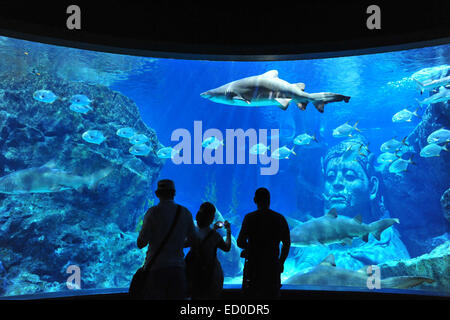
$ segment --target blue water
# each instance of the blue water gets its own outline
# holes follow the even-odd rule
[[[261,175],[261,164],[242,164],[174,164],[170,158],[164,161],[159,177],[173,179],[177,188],[176,202],[185,205],[194,216],[202,202],[211,200],[226,220],[231,221],[233,238],[237,238],[242,220],[246,214],[256,209],[253,199],[254,191],[261,186],[271,191],[271,208],[287,217],[289,224],[323,216],[324,179],[320,160],[327,150],[343,140],[332,136],[333,129],[347,122],[352,126],[356,123],[369,144],[370,151],[378,157],[381,144],[393,138],[402,139],[411,134],[421,123],[423,116],[431,106],[423,106],[416,111],[422,117],[412,117],[411,122],[393,123],[392,116],[404,108],[414,112],[419,106],[416,99],[423,100],[429,93],[421,95],[411,75],[438,67],[446,70],[444,74],[427,72],[423,79],[435,79],[449,75],[450,45],[420,48],[411,50],[323,59],[256,62],[189,60],[123,56],[50,46],[0,37],[1,52],[6,58],[30,56],[30,67],[23,72],[43,73],[51,71],[39,55],[55,55],[61,59],[53,64],[51,72],[64,81],[109,87],[134,101],[145,124],[154,130],[160,143],[165,146],[174,146],[181,141],[171,141],[171,134],[178,129],[185,129],[194,136],[194,122],[201,122],[203,134],[207,129],[219,129],[225,138],[226,129],[279,130],[279,146],[293,147],[294,138],[303,133],[314,134],[319,142],[317,148],[294,147],[296,154],[279,161],[279,171],[273,175]],[[408,179],[408,171],[403,177],[409,183],[400,187],[410,198],[397,198],[393,196],[393,185],[389,173],[377,174],[381,182],[377,202],[383,197],[387,210],[379,213],[359,212],[351,215],[361,214],[365,224],[385,217],[400,218],[401,223],[384,231],[380,241],[371,238],[368,244],[356,239],[351,246],[334,245],[303,249],[292,247],[282,277],[283,282],[295,274],[306,272],[319,263],[331,252],[336,256],[336,266],[356,271],[367,263],[380,264],[390,261],[411,259],[430,252],[448,239],[448,224],[440,210],[439,199],[450,183],[438,173],[436,177]],[[352,97],[348,103],[336,102],[325,105],[325,113],[319,113],[311,103],[301,112],[293,102],[285,112],[276,106],[242,107],[216,103],[201,97],[201,93],[238,79],[265,73],[270,70],[277,70],[280,78],[290,83],[305,82],[305,93],[332,92]],[[448,155],[443,150],[441,158],[421,159],[417,149],[413,155],[423,169],[438,170],[447,178],[449,173]],[[224,269],[226,284],[239,284],[243,271],[232,270],[220,256]],[[415,201],[414,196],[420,196],[424,189],[437,200],[428,207]],[[420,287],[424,290],[449,291],[445,276],[437,288]],[[450,125],[450,118],[436,118],[436,129]],[[133,241],[137,230],[121,230]],[[148,192],[150,198],[156,186],[156,179]],[[413,221],[408,221],[408,212],[415,212]],[[122,280],[109,286],[127,286]],[[123,271],[129,274],[135,271],[129,267]],[[251,145],[237,147],[248,151]],[[6,210],[2,219],[9,220]],[[108,262],[97,262],[100,268]],[[444,110],[448,110],[448,102],[444,102]],[[3,295],[12,294],[3,288]],[[63,59],[69,54],[73,61]],[[95,265],[96,261],[86,262]]]
[[[155,71],[130,77],[127,81],[113,85],[112,90],[117,90],[134,100],[139,107],[143,120],[157,132],[159,140],[166,146],[177,144],[169,140],[174,129],[185,128],[193,133],[194,121],[202,121],[203,129],[216,128],[225,134],[225,129],[279,129],[281,133],[280,146],[293,147],[292,141],[295,136],[302,133],[316,134],[324,143],[335,144],[337,140],[331,136],[332,130],[347,121],[352,124],[359,120],[359,127],[368,138],[373,149],[378,149],[383,142],[395,137],[402,138],[410,133],[421,119],[412,118],[412,123],[392,124],[392,115],[406,107],[412,111],[418,106],[414,98],[422,98],[410,76],[421,69],[449,63],[448,45],[436,48],[427,48],[408,51],[315,60],[268,62],[236,62],[159,59],[152,67]],[[217,181],[217,207],[224,211],[230,201],[231,184],[234,176],[240,182],[242,190],[239,210],[241,215],[254,209],[252,201],[253,191],[260,186],[269,186],[273,194],[272,205],[281,212],[293,212],[296,206],[295,191],[289,185],[293,178],[292,163],[298,166],[318,166],[319,158],[316,164],[302,163],[304,157],[301,152],[290,161],[280,161],[280,173],[275,176],[260,176],[258,165],[175,165],[169,161],[161,172],[161,177],[173,177],[180,192],[176,199],[183,203],[191,203],[193,208],[198,208],[208,177]],[[217,104],[200,97],[200,93],[240,78],[261,74],[272,69],[277,69],[281,78],[291,83],[304,82],[306,92],[330,91],[351,96],[351,102],[326,105],[326,114],[320,115],[310,103],[306,112],[302,112],[292,105],[285,112],[276,107],[248,108]]]

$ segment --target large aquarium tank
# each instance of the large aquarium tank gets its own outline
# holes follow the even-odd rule
[[[281,276],[283,288],[326,290],[402,290],[436,295],[450,295],[449,255],[450,189],[450,45],[429,46],[406,50],[315,59],[246,61],[158,58],[90,51],[4,37],[0,37],[0,296],[5,297],[93,289],[127,288],[135,271],[143,264],[146,249],[138,250],[136,242],[146,210],[159,202],[154,192],[158,179],[173,179],[176,187],[175,201],[187,207],[194,218],[201,204],[207,200],[216,206],[216,221],[230,221],[232,231],[232,247],[229,253],[218,252],[227,287],[241,285],[244,261],[236,242],[244,216],[257,209],[252,200],[256,189],[265,186],[271,193],[271,209],[284,215],[290,227],[291,248]]]

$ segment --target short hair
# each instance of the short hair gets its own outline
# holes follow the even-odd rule
[[[155,193],[159,198],[174,199],[176,191],[174,190],[156,190]]]
[[[268,189],[264,188],[258,188],[255,192],[255,194],[254,199],[257,204],[270,204],[270,193]]]
[[[216,209],[214,205],[212,203],[208,202],[203,202],[205,203],[202,203],[198,212],[196,216],[196,219],[198,227],[201,228],[208,226],[213,222],[215,215]]]

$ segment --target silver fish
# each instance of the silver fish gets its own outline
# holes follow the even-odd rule
[[[436,143],[438,144],[443,143],[450,142],[450,131],[446,129],[442,128],[435,131],[428,136],[427,141],[430,145],[432,143]]]
[[[429,144],[423,148],[420,152],[420,156],[425,157],[436,157],[440,156],[441,151],[443,150],[447,152],[449,152],[449,151],[446,147],[446,145],[442,146],[439,145],[435,143],[431,143],[433,144]]]
[[[33,93],[33,98],[38,101],[48,103],[52,103],[58,98],[52,91],[48,90],[38,90]]]
[[[95,130],[88,130],[82,134],[82,138],[86,141],[90,143],[96,144],[100,144],[106,140],[106,138],[101,131]]]

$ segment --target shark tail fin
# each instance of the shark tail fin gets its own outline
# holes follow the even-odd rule
[[[90,190],[94,190],[96,189],[99,182],[106,177],[111,173],[112,169],[113,168],[110,167],[103,169],[96,172],[86,177],[86,183],[88,187]]]
[[[420,118],[420,117],[417,112],[419,112],[417,111],[421,108],[419,107],[418,106],[412,114],[417,117]]]
[[[359,122],[360,121],[356,121],[356,122],[353,127],[354,129],[355,130],[359,132],[361,132],[361,131],[357,126]]]
[[[434,281],[433,279],[425,277],[415,276],[393,276],[395,277],[391,277],[381,280],[381,286],[384,288],[388,288],[405,289],[413,287],[419,285],[423,283],[433,283]]]

